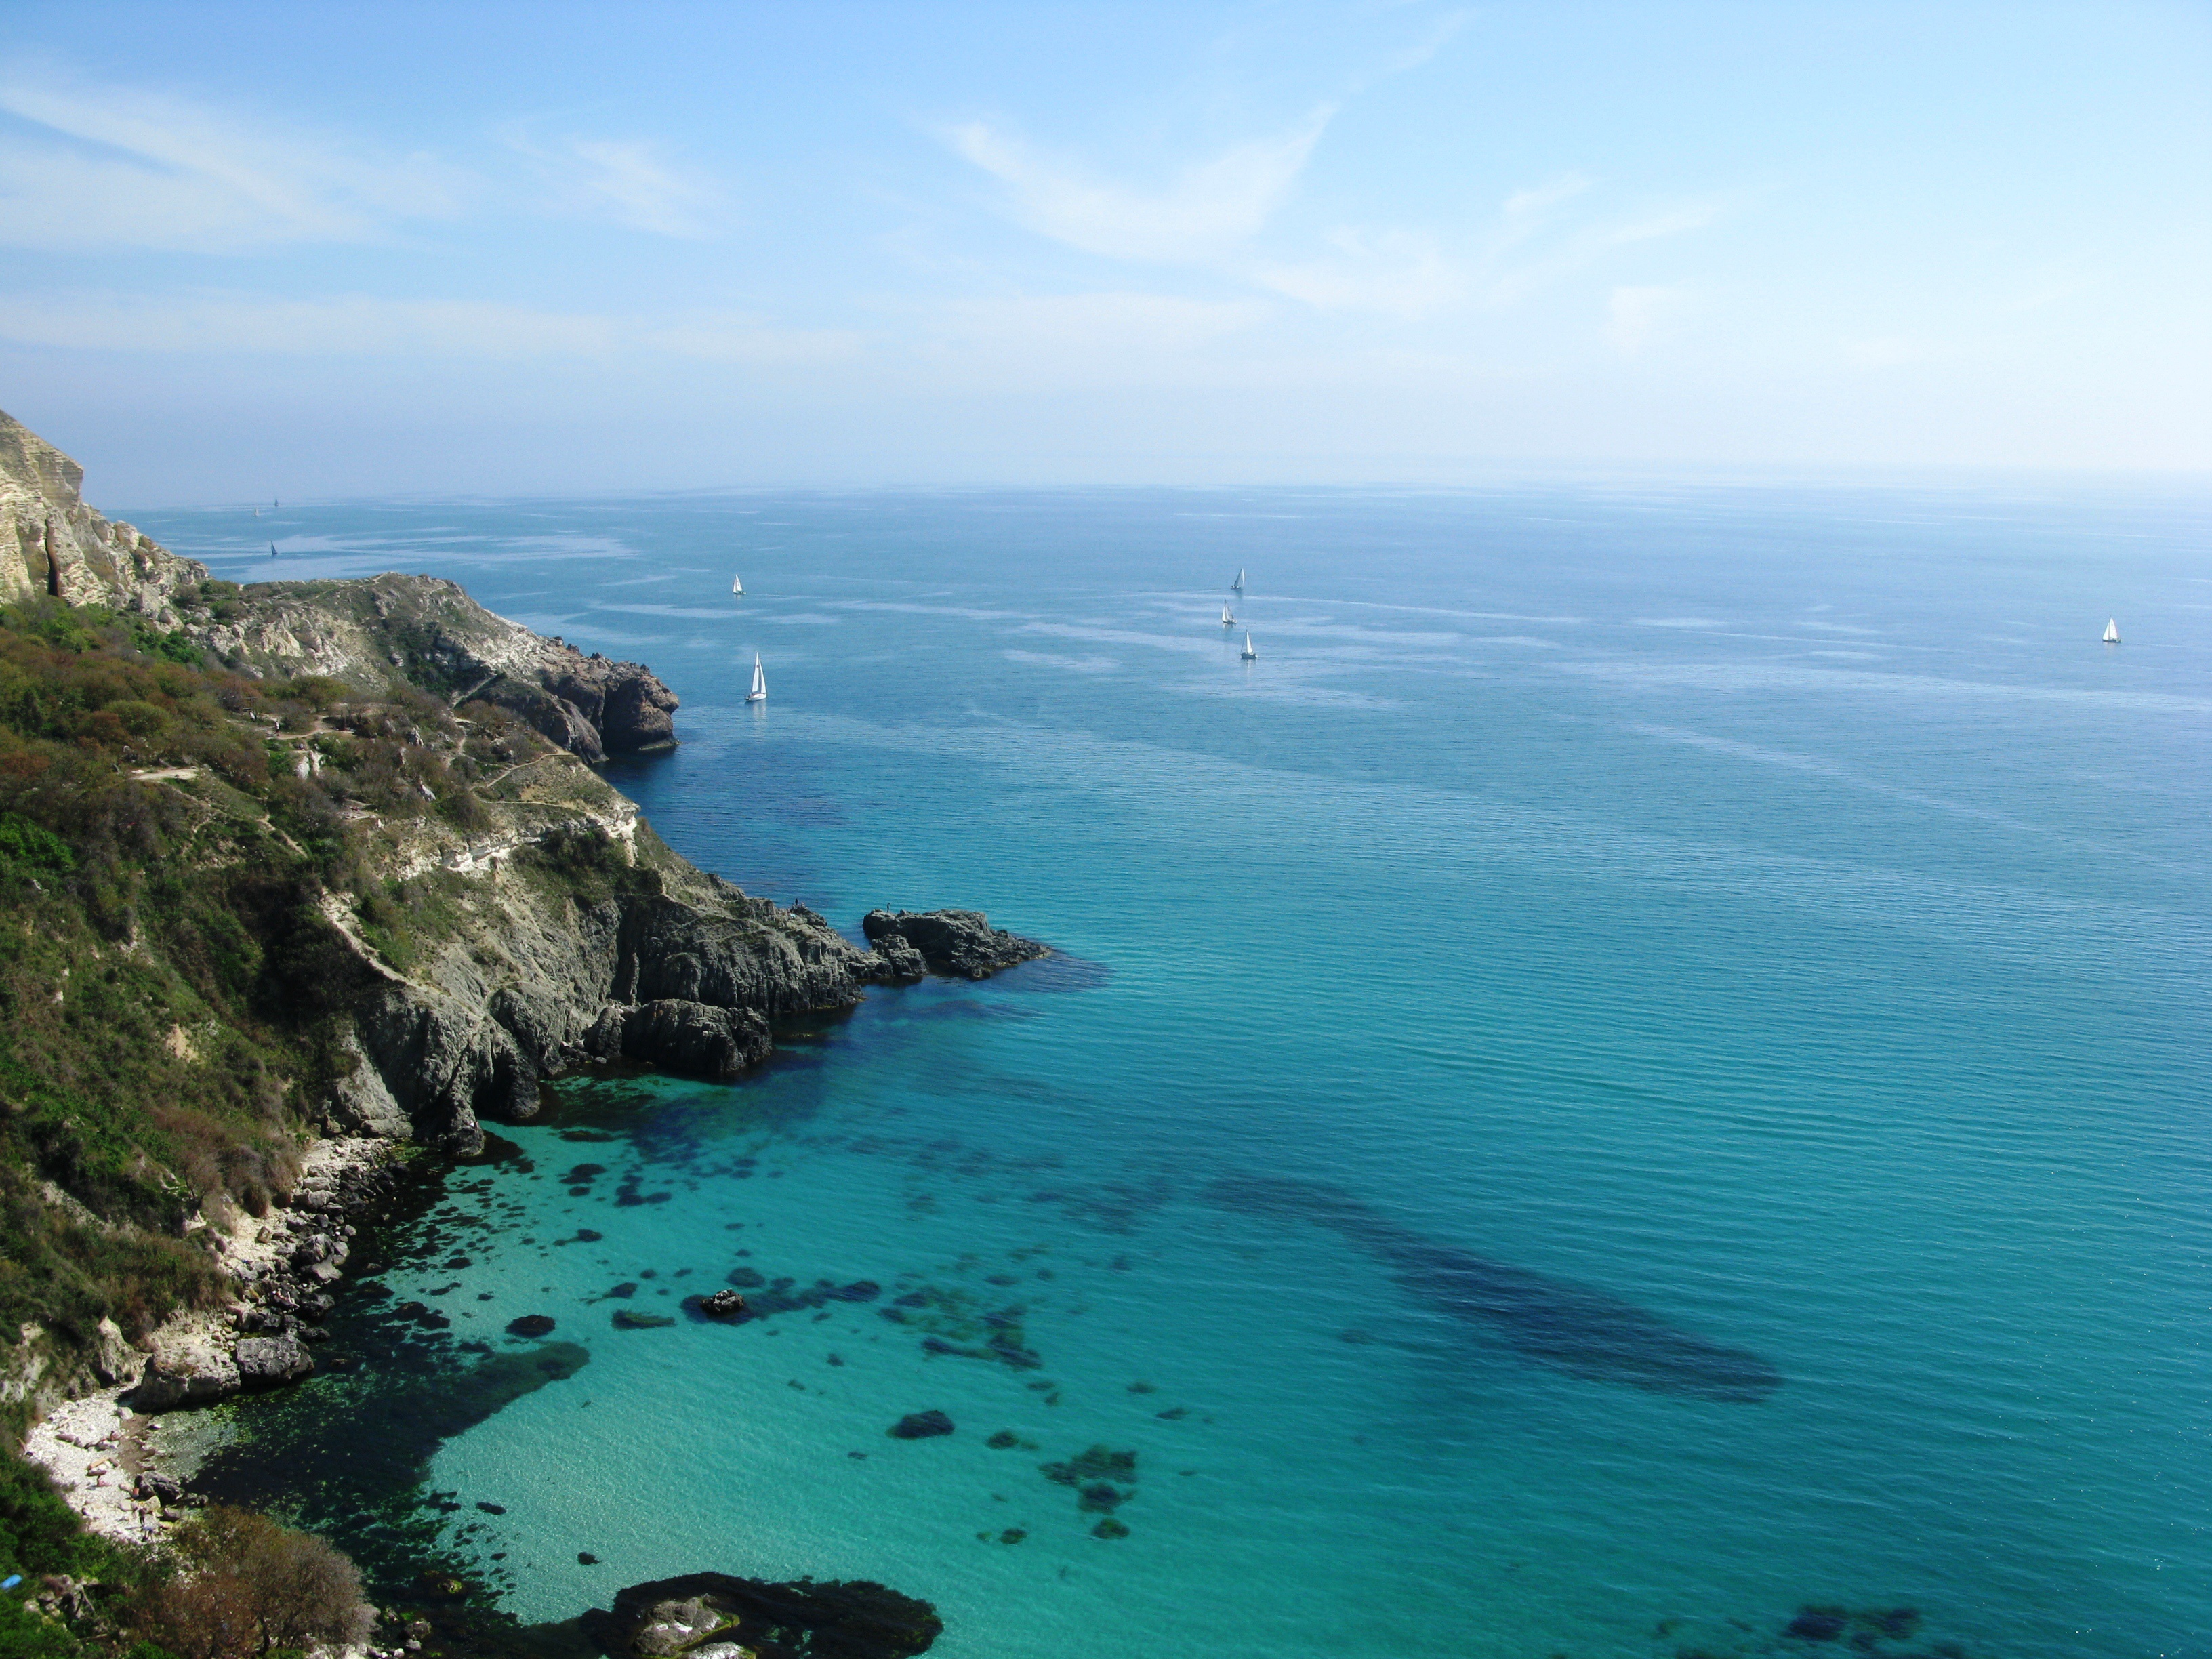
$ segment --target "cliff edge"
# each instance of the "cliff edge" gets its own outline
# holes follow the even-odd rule
[[[641,664],[616,661],[538,635],[482,607],[450,580],[392,573],[363,580],[238,584],[211,580],[207,566],[170,552],[126,523],[109,520],[82,501],[82,466],[3,412],[0,412],[0,604],[46,594],[76,606],[96,605],[179,632],[246,678],[311,674],[340,680],[356,696],[376,696],[397,681],[434,693],[453,705],[475,699],[507,709],[557,744],[587,761],[673,745],[676,694]]]
[[[0,1404],[47,1401],[118,1367],[180,1309],[207,1313],[234,1294],[253,1224],[315,1192],[313,1140],[414,1141],[464,1155],[483,1146],[483,1121],[533,1116],[544,1079],[582,1063],[626,1060],[726,1079],[769,1055],[777,1018],[856,1004],[866,986],[935,969],[976,975],[1042,952],[969,912],[878,917],[879,949],[854,944],[805,907],[782,908],[697,868],[666,846],[587,762],[673,741],[674,696],[643,666],[586,655],[488,612],[450,581],[404,575],[237,586],[83,506],[81,468],[14,421],[0,423],[0,1327],[22,1334],[0,1358]],[[252,1365],[287,1376],[294,1357],[253,1350]],[[343,1256],[285,1267],[320,1279]]]

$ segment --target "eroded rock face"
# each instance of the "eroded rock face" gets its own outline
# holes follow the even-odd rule
[[[611,1611],[592,1610],[579,1620],[584,1633],[616,1659],[729,1659],[732,1653],[749,1653],[761,1659],[908,1659],[927,1651],[942,1631],[942,1622],[930,1604],[870,1581],[769,1582],[705,1572],[630,1587],[617,1593]]]
[[[142,1357],[131,1348],[120,1328],[112,1318],[102,1317],[97,1326],[98,1339],[92,1358],[94,1370],[103,1383],[118,1384],[142,1367]]]
[[[508,709],[555,743],[586,760],[673,745],[677,696],[643,665],[586,653],[564,641],[544,636],[488,611],[447,579],[392,573],[364,579],[259,583],[245,587],[228,621],[186,618],[187,630],[224,659],[252,672],[319,674],[343,681],[362,695],[377,695],[395,678],[446,699],[457,708],[477,700]]]
[[[0,603],[48,593],[76,604],[96,604],[152,617],[166,629],[177,623],[170,601],[180,584],[200,582],[209,575],[206,567],[172,554],[127,524],[109,520],[81,501],[83,467],[4,413],[0,413]]]
[[[481,1119],[526,1120],[538,1112],[539,1081],[586,1060],[627,1058],[719,1079],[734,1076],[772,1051],[769,1022],[777,1016],[853,1006],[878,974],[878,957],[853,945],[812,914],[782,908],[701,872],[653,843],[624,890],[591,898],[502,876],[497,901],[402,978],[364,974],[353,1008],[361,1063],[338,1086],[329,1109],[338,1122],[363,1133],[387,1133],[395,1120],[411,1136],[467,1154],[481,1146]]]
[[[596,1023],[585,1045],[597,1058],[623,1058],[657,1064],[691,1075],[726,1080],[766,1059],[774,1048],[767,1019],[753,1009],[718,1007],[693,1001],[662,1000],[639,1005],[608,1005]]]
[[[895,939],[921,957],[929,969],[976,980],[1024,962],[1050,955],[1048,946],[990,927],[983,912],[947,909],[925,913],[871,911],[862,920],[863,933],[888,964],[895,960],[885,943]]]

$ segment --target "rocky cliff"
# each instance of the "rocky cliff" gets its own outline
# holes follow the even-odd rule
[[[1042,952],[970,912],[879,915],[859,945],[805,907],[785,909],[698,869],[665,846],[588,760],[672,741],[675,696],[642,666],[586,655],[487,612],[450,582],[411,575],[236,587],[82,505],[75,462],[0,416],[0,1321],[25,1334],[0,1359],[0,1401],[46,1401],[114,1364],[117,1340],[143,1345],[179,1306],[210,1312],[233,1290],[234,1243],[311,1189],[298,1131],[474,1152],[485,1119],[530,1118],[547,1077],[585,1062],[629,1060],[728,1078],[768,1055],[778,1018],[855,1004],[867,985],[935,970],[977,976]],[[310,1226],[256,1292],[313,1299],[343,1256]],[[291,1375],[289,1348],[229,1352],[239,1379]],[[295,1333],[232,1323],[228,1340],[274,1341]]]
[[[173,555],[127,524],[109,520],[82,501],[82,466],[0,411],[0,603],[47,593],[76,605],[98,605],[183,633],[233,669],[251,676],[314,674],[340,680],[358,696],[375,696],[397,682],[429,691],[455,706],[475,699],[508,709],[554,742],[587,761],[672,745],[677,696],[641,664],[615,661],[544,637],[483,609],[453,582],[424,575],[384,574],[367,580],[236,584],[210,581],[206,566]]]
[[[83,504],[79,495],[84,469],[7,415],[0,411],[0,603],[46,593],[76,605],[97,604],[133,613],[160,618],[179,585],[205,580],[206,568],[167,552],[128,524],[111,521]]]
[[[256,584],[229,592],[184,593],[176,605],[185,630],[229,665],[253,673],[314,674],[340,680],[357,694],[374,696],[396,679],[436,695],[453,707],[477,700],[508,709],[553,741],[586,761],[673,745],[677,696],[642,665],[583,653],[562,641],[545,638],[484,609],[453,582],[429,576],[390,574],[362,580]]]

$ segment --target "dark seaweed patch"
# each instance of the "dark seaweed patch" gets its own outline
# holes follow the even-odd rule
[[[1711,1343],[1644,1310],[1595,1288],[1549,1277],[1427,1239],[1353,1199],[1313,1182],[1240,1176],[1215,1182],[1207,1194],[1215,1202],[1279,1219],[1289,1216],[1329,1227],[1378,1256],[1406,1291],[1456,1319],[1487,1328],[1522,1357],[1579,1378],[1721,1401],[1752,1404],[1767,1398],[1784,1380],[1771,1364],[1750,1351]]]

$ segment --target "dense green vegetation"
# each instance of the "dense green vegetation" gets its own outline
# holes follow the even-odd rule
[[[334,895],[351,909],[361,937],[403,972],[459,921],[457,878],[434,871],[401,882],[384,876],[392,836],[428,821],[470,834],[553,748],[502,711],[474,703],[460,714],[402,682],[368,699],[331,678],[252,679],[143,620],[44,599],[0,609],[0,1333],[37,1325],[57,1378],[94,1350],[102,1318],[138,1338],[179,1307],[211,1305],[223,1284],[191,1222],[263,1214],[289,1193],[309,1119],[345,1060],[337,1017],[372,972],[325,914]],[[39,1468],[0,1451],[0,1577],[24,1575],[0,1600],[0,1659],[251,1659],[360,1635],[364,1618],[352,1565],[319,1541],[239,1511],[208,1511],[159,1551],[118,1548],[84,1533]],[[181,599],[219,620],[240,607],[234,585],[210,581]],[[97,1592],[56,1598],[41,1588],[58,1577],[99,1582]],[[16,1403],[0,1422],[20,1430],[27,1406]]]
[[[10,1454],[0,1458],[0,1581],[16,1576],[15,1587],[0,1590],[0,1659],[250,1659],[362,1640],[373,1622],[354,1564],[325,1541],[249,1512],[217,1506],[196,1513],[161,1545],[123,1547],[86,1532],[39,1468]],[[52,1587],[65,1579],[78,1587],[56,1597]]]
[[[365,701],[333,679],[252,680],[208,660],[182,636],[97,610],[42,600],[0,609],[0,1330],[36,1322],[64,1356],[88,1350],[104,1316],[136,1338],[177,1306],[209,1304],[218,1286],[209,1260],[185,1236],[193,1213],[259,1215],[289,1189],[303,1123],[343,1065],[334,1017],[368,971],[323,912],[325,895],[343,895],[369,940],[403,971],[453,919],[440,877],[392,883],[377,873],[372,830],[432,817],[465,833],[489,820],[482,788],[548,753],[550,744],[498,711],[472,704],[465,719],[404,684]],[[206,583],[199,600],[216,611],[234,601],[227,584]]]

